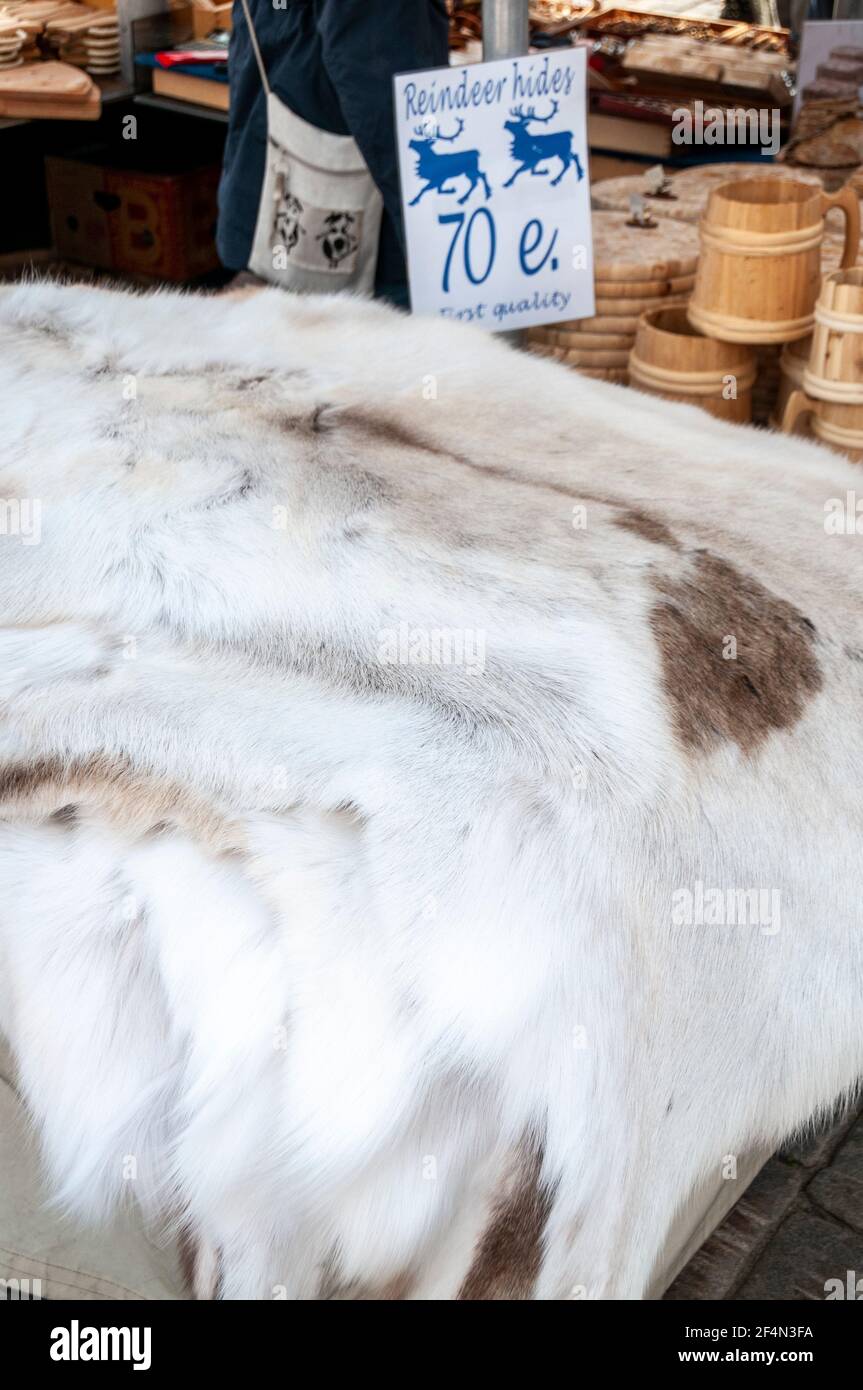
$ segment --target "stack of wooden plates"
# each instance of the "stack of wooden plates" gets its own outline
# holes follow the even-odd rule
[[[30,32],[41,33],[49,21],[62,17],[70,18],[88,12],[88,6],[69,0],[3,0],[3,17],[13,16],[19,24]],[[89,12],[96,18],[95,12]]]
[[[21,66],[23,62],[22,51],[27,40],[27,33],[15,24],[14,20],[0,20],[0,70]]]
[[[38,61],[43,57],[38,41],[43,40],[50,58],[62,56],[57,42],[53,42],[48,27],[60,20],[71,22],[80,18],[87,18],[90,22],[100,17],[100,11],[70,0],[0,0],[0,24],[11,23],[25,32],[26,40],[20,55],[24,62]]]
[[[75,10],[83,10],[82,14],[69,11],[47,21],[45,28],[47,47],[61,61],[81,67],[85,66],[87,57],[84,41],[85,34],[94,17],[94,13],[76,6]]]
[[[120,66],[118,24],[116,15],[106,14],[84,5],[70,4],[45,22],[45,34],[48,47],[62,61],[82,67],[98,76],[107,76],[117,72]]]
[[[652,228],[631,227],[625,215],[601,211],[593,213],[596,310],[594,317],[529,330],[528,339],[531,349],[553,357],[592,377],[625,383],[628,379],[627,368],[640,314],[648,309],[687,301],[693,286],[699,245],[697,229],[684,222],[662,221]]]
[[[648,194],[648,183],[643,173],[603,180],[592,186],[591,195],[592,206],[596,209],[629,212],[631,195],[643,196],[646,207],[654,217],[697,223],[703,214],[710,193],[722,183],[754,177],[767,178],[789,178],[820,186],[822,181],[816,173],[783,165],[760,162],[710,164],[683,170],[670,176],[672,197],[653,197]]]
[[[117,16],[106,16],[92,23],[86,31],[84,40],[87,56],[86,69],[94,75],[105,76],[118,72],[120,68],[120,54]]]
[[[0,4],[0,24],[4,32],[3,37],[8,37],[9,31],[22,32],[25,36],[18,55],[22,62],[37,61],[41,56],[38,48],[37,39],[43,27],[40,21],[28,20],[22,17],[11,9]]]

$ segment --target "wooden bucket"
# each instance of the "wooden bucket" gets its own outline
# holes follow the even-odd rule
[[[842,403],[811,398],[802,390],[795,390],[786,405],[782,423],[783,433],[793,433],[799,421],[808,416],[815,437],[829,447],[844,454],[853,461],[863,461],[863,405]]]
[[[752,389],[756,373],[755,356],[749,348],[704,337],[689,322],[685,305],[652,310],[642,315],[629,362],[630,384],[644,391],[667,399],[698,405],[712,415],[734,422],[747,422],[751,419]],[[734,378],[735,397],[726,400],[729,378]]]
[[[834,272],[824,277],[815,310],[815,325],[808,365],[804,373],[803,386],[809,396],[824,400],[855,405],[863,404],[863,267]]]
[[[820,280],[820,259],[826,211],[839,206],[847,216],[842,268],[850,267],[856,260],[860,229],[859,203],[855,192],[847,187],[832,196],[799,181],[755,178],[724,184],[712,192],[700,226],[701,250],[689,312],[691,321],[701,332],[724,341],[761,344],[785,342],[806,336],[811,331]]]
[[[629,357],[642,311],[685,302],[694,284],[698,247],[698,230],[687,224],[668,224],[651,228],[631,227],[623,214],[600,211],[593,214],[595,313],[589,318],[537,327],[528,330],[528,343],[533,351],[552,357],[590,377],[626,383]]]

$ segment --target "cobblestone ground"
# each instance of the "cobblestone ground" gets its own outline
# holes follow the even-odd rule
[[[692,1259],[666,1293],[667,1300],[824,1300],[826,1280],[839,1278],[846,1286],[850,1270],[860,1282],[856,1297],[863,1299],[863,1104],[812,1137],[781,1150],[767,1164],[716,1231]]]

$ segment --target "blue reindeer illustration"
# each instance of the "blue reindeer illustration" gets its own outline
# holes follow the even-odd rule
[[[546,175],[549,169],[539,167],[546,159],[558,158],[561,162],[560,172],[551,181],[551,186],[556,186],[570,166],[574,165],[578,182],[584,177],[579,157],[572,147],[573,135],[569,130],[545,134],[532,132],[527,128],[531,123],[548,124],[558,111],[558,102],[553,100],[551,113],[543,117],[536,116],[534,107],[530,106],[525,114],[521,106],[510,110],[510,120],[504,123],[504,128],[511,136],[510,156],[521,163],[503,186],[509,188],[519,175],[529,170],[532,175]]]
[[[486,176],[479,167],[479,151],[474,149],[448,153],[439,153],[432,148],[437,141],[450,143],[458,139],[464,128],[464,121],[458,118],[458,128],[454,134],[446,136],[422,126],[414,128],[415,138],[409,142],[409,148],[417,154],[416,174],[427,181],[411,201],[410,206],[417,204],[425,193],[431,190],[450,195],[455,189],[445,186],[450,179],[464,177],[469,180],[469,185],[463,196],[458,199],[459,204],[465,203],[479,182],[483,184],[486,201],[491,195],[491,189]]]

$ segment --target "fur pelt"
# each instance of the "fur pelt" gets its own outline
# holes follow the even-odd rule
[[[697,411],[582,378],[470,329],[343,298],[141,296],[41,284],[0,294],[0,890],[0,1008],[57,1200],[93,1221],[127,1198],[201,1242],[222,1297],[487,1298],[642,1297],[680,1203],[747,1148],[774,1144],[853,1090],[863,1070],[863,951],[858,893],[863,753],[863,542],[854,518],[861,472],[814,444],[728,426]]]

